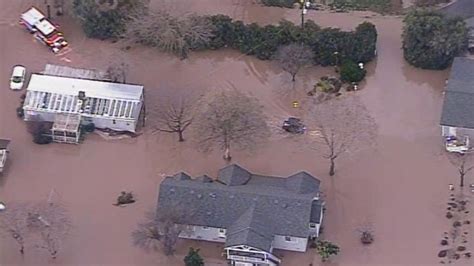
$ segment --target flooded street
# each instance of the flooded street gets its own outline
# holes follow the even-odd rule
[[[192,241],[181,241],[176,256],[166,257],[160,253],[147,253],[132,246],[130,234],[145,212],[155,207],[158,186],[163,176],[183,170],[193,176],[205,174],[215,177],[218,169],[226,165],[219,152],[204,154],[197,151],[190,132],[185,132],[186,142],[178,144],[176,136],[163,133],[153,135],[150,126],[137,138],[107,141],[92,133],[81,145],[54,144],[43,146],[34,144],[26,130],[25,123],[16,117],[15,109],[19,104],[21,92],[10,91],[7,86],[12,65],[19,64],[26,66],[29,73],[42,71],[46,63],[98,69],[104,69],[114,57],[121,56],[128,60],[130,67],[128,82],[144,84],[149,108],[157,98],[173,89],[192,90],[202,93],[211,90],[235,88],[257,97],[263,105],[272,125],[277,127],[282,120],[290,115],[299,115],[301,111],[291,108],[291,101],[296,100],[304,102],[305,94],[321,76],[333,72],[332,68],[310,67],[298,74],[295,88],[291,89],[290,77],[271,62],[243,55],[236,51],[226,50],[192,53],[189,59],[183,60],[140,46],[123,53],[118,44],[87,39],[77,24],[66,17],[60,22],[72,48],[71,53],[56,57],[17,24],[20,13],[35,3],[42,9],[43,0],[0,0],[0,85],[0,138],[10,138],[12,142],[7,172],[0,178],[0,199],[5,202],[46,200],[50,195],[69,210],[74,226],[55,262],[39,251],[29,248],[23,258],[14,243],[8,239],[0,239],[0,265],[182,265],[182,259],[190,246],[201,248],[206,265],[226,265],[220,256],[222,245]],[[368,20],[376,25],[378,32],[378,58],[367,65],[369,73],[360,95],[378,124],[379,132],[376,149],[364,152],[352,158],[341,157],[335,177],[329,178],[327,162],[296,138],[278,134],[251,152],[234,151],[233,161],[253,172],[271,175],[287,176],[300,170],[306,170],[321,179],[327,205],[323,236],[341,246],[341,252],[330,265],[438,265],[439,240],[449,225],[444,217],[449,183],[458,183],[456,169],[444,158],[438,124],[440,115],[443,89],[449,71],[423,71],[410,67],[404,62],[401,47],[402,18],[374,15],[365,12],[347,13],[330,13],[310,11],[307,16],[322,26],[352,29],[361,22]],[[151,0],[154,9],[164,2],[177,12],[193,11],[202,14],[226,14],[246,22],[276,23],[283,18],[298,23],[300,10],[260,7],[251,1],[225,0],[165,1]],[[307,253],[279,252],[284,265],[322,265],[314,249],[309,249]],[[121,190],[133,191],[138,198],[136,203],[123,208],[112,206]],[[362,247],[357,229],[369,225],[375,231],[375,243],[368,247]],[[472,174],[467,177],[467,183],[474,183]]]

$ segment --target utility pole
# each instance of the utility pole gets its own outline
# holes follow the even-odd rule
[[[310,5],[310,4],[309,0],[300,0],[301,8],[301,27],[304,28],[304,16],[306,15],[308,8]]]
[[[46,4],[47,14],[47,18],[50,19],[51,19],[51,7],[48,0],[44,0],[45,6]]]

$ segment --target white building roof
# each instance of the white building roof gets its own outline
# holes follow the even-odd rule
[[[31,25],[35,25],[37,23],[42,19],[46,17],[40,12],[40,11],[33,7],[21,15],[21,18],[26,22]]]
[[[38,30],[46,36],[50,34],[55,30],[55,26],[51,24],[48,20],[43,20],[34,25]]]
[[[33,74],[28,85],[27,92],[23,108],[27,110],[40,111],[54,113],[79,113],[86,116],[98,116],[103,117],[137,120],[140,115],[142,103],[143,86],[82,79]],[[79,92],[85,92],[85,99],[79,99]]]
[[[85,92],[86,97],[106,99],[129,100],[141,101],[141,99],[143,92],[143,86],[109,82],[92,80],[63,77],[52,76],[37,74],[32,74],[27,90],[33,91],[53,93],[65,95],[78,96],[80,91]]]

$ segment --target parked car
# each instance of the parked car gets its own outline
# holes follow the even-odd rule
[[[291,117],[288,118],[288,119],[283,122],[282,128],[286,131],[290,133],[297,134],[302,134],[306,131],[306,127],[303,123],[299,118]]]
[[[10,88],[13,90],[21,90],[23,87],[25,79],[26,73],[26,68],[22,66],[18,65],[16,66],[14,66],[10,80]]]

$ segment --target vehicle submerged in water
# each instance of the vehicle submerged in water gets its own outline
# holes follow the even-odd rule
[[[24,26],[29,32],[33,34],[35,38],[51,49],[54,53],[58,53],[60,51],[65,47],[68,46],[68,43],[64,37],[62,32],[59,31],[57,25],[54,25],[37,9],[33,7],[21,15],[20,24]]]

